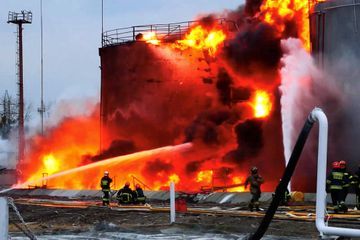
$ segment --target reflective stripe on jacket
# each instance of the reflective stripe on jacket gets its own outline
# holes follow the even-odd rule
[[[121,193],[118,197],[118,199],[125,203],[128,203],[132,201],[132,195],[129,193]]]
[[[344,180],[344,172],[343,172],[336,170],[332,170],[330,174],[327,179],[327,185],[328,185],[330,190],[342,190],[345,183]]]

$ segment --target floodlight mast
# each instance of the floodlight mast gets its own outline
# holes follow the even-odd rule
[[[32,24],[32,12],[23,10],[19,13],[15,12],[9,12],[7,24],[8,23],[16,24],[18,27],[17,44],[18,42],[17,59],[17,64],[18,70],[17,68],[18,84],[18,105],[19,103],[18,110],[19,108],[18,117],[18,164],[24,160],[25,153],[25,149],[24,116],[24,102],[23,79],[23,36],[22,32],[23,28],[22,29],[23,24]]]

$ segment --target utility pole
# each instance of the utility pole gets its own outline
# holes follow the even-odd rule
[[[12,23],[18,25],[18,37],[17,35],[18,49],[17,63],[18,71],[17,69],[18,79],[18,98],[19,96],[18,103],[19,104],[18,121],[18,164],[24,160],[25,153],[25,149],[24,116],[24,105],[23,82],[23,35],[22,28],[23,24],[32,24],[32,13],[29,11],[24,11],[24,10],[19,13],[13,12],[9,12],[8,19],[7,23]]]
[[[40,16],[41,34],[41,57],[40,64],[41,82],[41,101],[39,109],[38,107],[38,112],[40,113],[41,121],[41,135],[44,135],[44,114],[46,109],[45,108],[44,102],[43,79],[43,17],[42,0],[40,0]]]

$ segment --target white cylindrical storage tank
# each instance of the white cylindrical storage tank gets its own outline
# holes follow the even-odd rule
[[[360,148],[356,146],[360,139],[360,128],[357,126],[360,121],[360,43],[360,0],[328,0],[323,2],[318,3],[310,13],[310,28],[312,53],[319,68],[323,70],[324,74],[324,83],[320,83],[312,89],[316,95],[320,105],[328,115],[330,131],[329,134],[329,162],[342,160],[346,160],[348,164],[348,170],[355,171],[358,167],[358,159],[360,155]]]

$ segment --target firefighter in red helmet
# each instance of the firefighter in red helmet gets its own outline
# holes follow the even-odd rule
[[[260,210],[259,205],[259,200],[261,196],[261,184],[263,184],[264,180],[258,173],[258,168],[256,167],[252,167],[250,171],[251,175],[247,177],[246,181],[245,182],[245,190],[247,187],[249,183],[250,185],[250,192],[252,196],[252,198],[249,204],[249,210],[252,211],[253,211],[254,206],[258,212]]]
[[[341,169],[340,164],[341,163],[336,161],[332,163],[332,169],[327,179],[327,187],[328,193],[330,190],[333,205],[334,209],[335,212],[342,211],[346,212],[347,208],[345,204],[343,194],[344,196],[343,187],[345,182],[344,178],[345,178],[343,171]]]
[[[134,202],[136,203],[145,204],[146,202],[146,196],[144,194],[143,190],[139,184],[136,184],[134,193],[136,197]]]
[[[355,190],[356,196],[356,208],[359,209],[360,209],[360,166],[359,164],[358,169],[355,173],[352,178],[351,183],[353,186]]]
[[[130,183],[128,182],[126,182],[123,188],[118,191],[117,195],[117,199],[119,204],[123,204],[125,205],[134,203],[134,199],[135,199],[134,193],[130,187]]]
[[[339,163],[341,171],[344,173],[344,177],[343,194],[343,201],[345,202],[348,194],[350,185],[352,180],[352,176],[347,170],[346,165],[346,161],[342,160]]]

